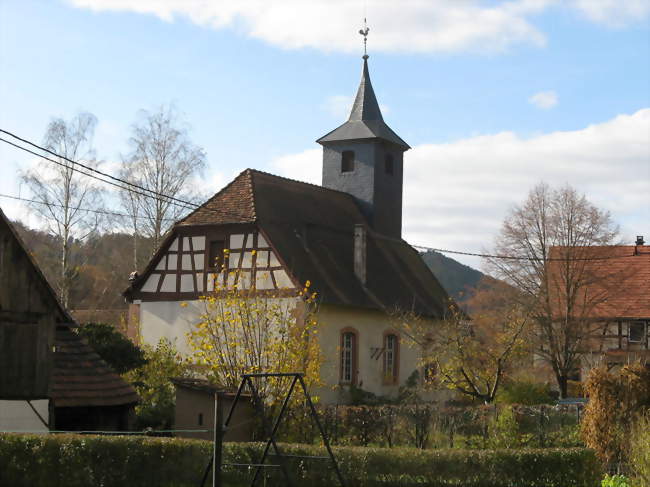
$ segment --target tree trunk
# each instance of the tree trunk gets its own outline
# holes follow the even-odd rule
[[[560,399],[566,399],[568,396],[568,377],[565,375],[558,375],[557,378],[558,385],[559,387]]]

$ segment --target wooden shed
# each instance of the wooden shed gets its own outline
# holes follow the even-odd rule
[[[73,430],[128,430],[134,407],[139,399],[133,388],[111,369],[88,344],[72,330],[78,325],[68,312],[59,302],[56,295],[8,219],[0,208],[0,430],[13,430],[18,425],[33,424],[37,419],[42,429]],[[10,410],[11,414],[1,414]]]

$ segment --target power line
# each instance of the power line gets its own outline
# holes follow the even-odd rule
[[[588,257],[556,258],[538,258],[523,256],[517,256],[499,255],[483,253],[477,253],[462,251],[458,251],[429,247],[418,245],[410,245],[414,248],[418,250],[433,251],[452,254],[504,260],[526,261],[541,262],[546,262],[555,261],[559,262],[580,261],[601,261],[634,257],[634,254],[619,256]],[[595,248],[593,247],[582,247],[585,248]]]
[[[4,142],[12,146],[36,156],[65,168],[79,173],[99,181],[116,187],[122,190],[150,198],[161,198],[170,199],[172,198],[165,195],[156,196],[122,186],[114,182],[103,179],[93,174],[88,173],[76,168],[60,162],[26,148],[0,137],[0,141]],[[188,209],[195,209],[199,206],[191,203],[195,207],[190,207],[169,201],[172,204]],[[93,172],[104,174],[100,172],[95,170]],[[119,181],[119,178],[111,178]],[[132,185],[125,181],[123,182],[132,186]],[[153,191],[147,190],[153,193]]]
[[[77,208],[78,210],[88,212],[100,214],[104,214],[114,216],[133,218],[140,219],[149,219],[144,216],[134,215],[106,210],[101,210],[85,208]],[[38,204],[45,206],[53,206],[61,208],[64,208],[64,205],[57,204],[53,203],[47,203],[42,201],[19,197],[14,195],[9,195],[0,193],[0,197],[31,203]],[[164,221],[175,221],[174,219],[170,218],[163,218]]]
[[[173,197],[138,185],[93,168],[60,155],[50,150],[5,130],[0,129],[1,132],[70,163],[93,173],[99,174],[112,180],[108,181],[97,176],[67,165],[0,137],[0,141],[4,142],[38,157],[53,163],[72,170],[125,191],[131,192],[149,198],[162,198],[173,204],[190,210],[194,210],[201,207],[200,205]],[[524,256],[513,256],[450,250],[418,245],[411,245],[414,249],[459,255],[506,260],[540,262],[557,261],[561,262],[576,261],[601,261],[625,258],[631,256],[619,256],[560,258],[549,258],[543,259]],[[204,207],[204,209],[222,215],[229,215],[238,218],[241,217],[224,209],[218,210]],[[118,182],[131,187],[132,188],[121,186]],[[133,187],[142,191],[136,191]]]
[[[74,160],[70,159],[55,152],[16,135],[1,128],[0,132],[7,134],[9,136],[49,154],[64,160],[76,166],[79,166],[88,171],[95,173],[112,180],[139,190],[147,192],[159,198],[163,198],[168,200],[177,202],[189,209],[200,206],[191,202],[185,201],[175,197],[167,195],[114,176]],[[9,142],[4,139],[0,139],[1,140],[21,149],[29,152],[34,153],[25,148]],[[46,159],[65,167],[67,166],[59,162],[54,161],[41,155],[35,154]],[[108,181],[103,181],[109,184],[113,184]]]

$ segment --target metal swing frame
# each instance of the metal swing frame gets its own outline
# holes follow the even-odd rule
[[[347,487],[319,418],[304,381],[304,373],[262,373],[242,374],[242,379],[224,424],[221,409],[218,399],[218,392],[215,396],[214,453],[205,470],[200,486],[204,487],[210,469],[214,464],[213,475],[213,487],[222,487],[221,478],[221,470],[222,466],[243,467],[255,467],[255,473],[251,482],[250,486],[255,487],[257,481],[263,468],[280,468],[288,487],[295,486],[291,479],[282,458],[295,458],[315,460],[330,460],[341,487]],[[222,446],[223,436],[229,425],[237,405],[246,385],[250,388],[256,409],[262,419],[264,432],[269,430],[267,422],[262,410],[262,402],[251,378],[260,378],[264,379],[290,377],[292,380],[279,413],[275,420],[261,458],[257,463],[245,464],[222,464]],[[275,437],[297,382],[301,387],[312,417],[317,426],[329,456],[317,456],[283,455],[277,445]],[[281,459],[275,464],[264,463],[270,455]],[[272,446],[274,450],[274,454],[269,453]]]

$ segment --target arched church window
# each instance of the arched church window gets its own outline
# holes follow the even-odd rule
[[[342,151],[341,170],[342,173],[347,172],[352,172],[354,169],[354,151]]]

